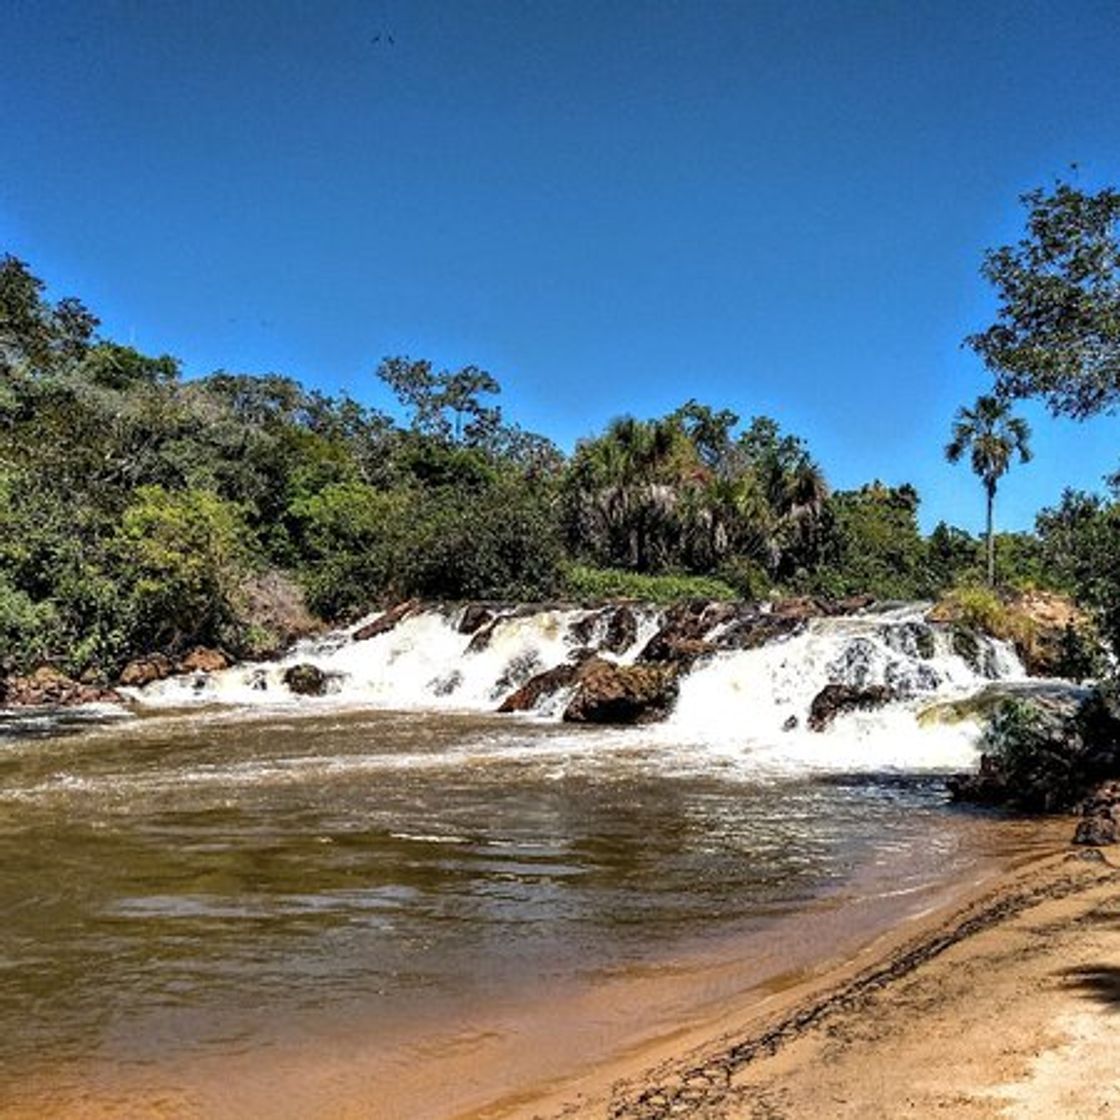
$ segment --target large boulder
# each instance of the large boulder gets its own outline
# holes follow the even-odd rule
[[[1117,842],[1117,822],[1111,812],[1106,812],[1082,818],[1076,827],[1072,842],[1076,845],[1089,846],[1107,846]]]
[[[838,715],[855,710],[866,710],[881,707],[896,698],[896,693],[886,685],[870,685],[863,687],[838,683],[834,683],[825,686],[814,698],[810,707],[808,726],[812,731],[823,731]]]
[[[302,663],[289,667],[284,673],[282,679],[290,691],[298,695],[311,696],[322,696],[327,692],[328,684],[328,674],[318,667],[308,663]]]
[[[352,637],[353,641],[365,641],[390,631],[420,607],[419,600],[411,599],[398,604],[385,611],[375,619],[353,632]]]
[[[576,690],[563,715],[564,722],[607,724],[638,724],[663,720],[672,709],[679,691],[677,666],[671,665],[620,665],[600,659],[592,659],[580,667]]]
[[[751,650],[801,632],[805,626],[805,618],[795,612],[787,613],[761,612],[757,610],[743,613],[720,632],[715,641],[716,648],[727,650]]]

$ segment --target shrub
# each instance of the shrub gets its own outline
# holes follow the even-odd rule
[[[983,750],[993,759],[1004,779],[1009,802],[1026,810],[1047,812],[1068,808],[1084,793],[1085,777],[1080,768],[1081,739],[1071,715],[1017,699],[1005,700],[993,713],[982,737]]]
[[[683,575],[650,575],[615,569],[603,569],[573,564],[567,571],[565,581],[567,593],[576,598],[590,599],[628,598],[657,603],[669,603],[691,599],[733,600],[739,597],[734,588],[721,580],[710,577]]]

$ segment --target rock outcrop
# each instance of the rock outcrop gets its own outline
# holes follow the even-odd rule
[[[541,701],[572,685],[583,668],[590,661],[585,661],[582,665],[570,664],[562,664],[535,675],[504,699],[497,711],[501,713],[521,712],[533,710],[538,707]]]
[[[0,706],[9,707],[52,706],[67,707],[91,703],[121,703],[124,699],[117,691],[91,682],[77,681],[49,666],[42,666],[26,676],[13,676],[0,679]]]

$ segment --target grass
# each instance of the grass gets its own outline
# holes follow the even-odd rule
[[[661,604],[665,604],[692,599],[734,600],[741,596],[730,585],[716,578],[676,574],[652,575],[613,569],[602,569],[581,565],[573,565],[566,574],[566,590],[572,597],[582,599],[599,599],[626,598]]]

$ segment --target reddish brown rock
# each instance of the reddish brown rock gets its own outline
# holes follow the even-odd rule
[[[418,600],[412,599],[398,604],[390,608],[369,623],[355,631],[352,636],[353,641],[365,641],[390,631],[406,618],[417,610],[420,604]]]
[[[667,611],[661,628],[649,641],[638,656],[638,661],[645,663],[689,663],[702,652],[709,652],[710,648],[702,650],[693,643],[701,642],[717,626],[735,619],[740,611],[736,604],[700,600],[676,605]]]
[[[197,647],[184,657],[180,662],[178,668],[180,672],[188,673],[193,672],[216,672],[228,668],[230,663],[228,658],[219,650]]]
[[[129,663],[120,674],[119,684],[128,687],[140,687],[164,679],[173,673],[175,667],[169,658],[162,654],[156,653],[145,657],[136,659]]]
[[[542,700],[573,683],[589,661],[584,661],[581,665],[563,664],[537,674],[504,699],[497,711],[501,713],[521,712],[535,709]]]
[[[619,665],[599,659],[591,659],[581,667],[576,691],[563,715],[564,722],[607,724],[640,724],[662,720],[669,714],[678,694],[677,667],[673,665]]]
[[[90,703],[120,703],[123,699],[117,691],[94,684],[76,681],[50,666],[42,666],[29,675],[10,677],[0,680],[0,705],[9,707],[52,706],[73,706]]]

